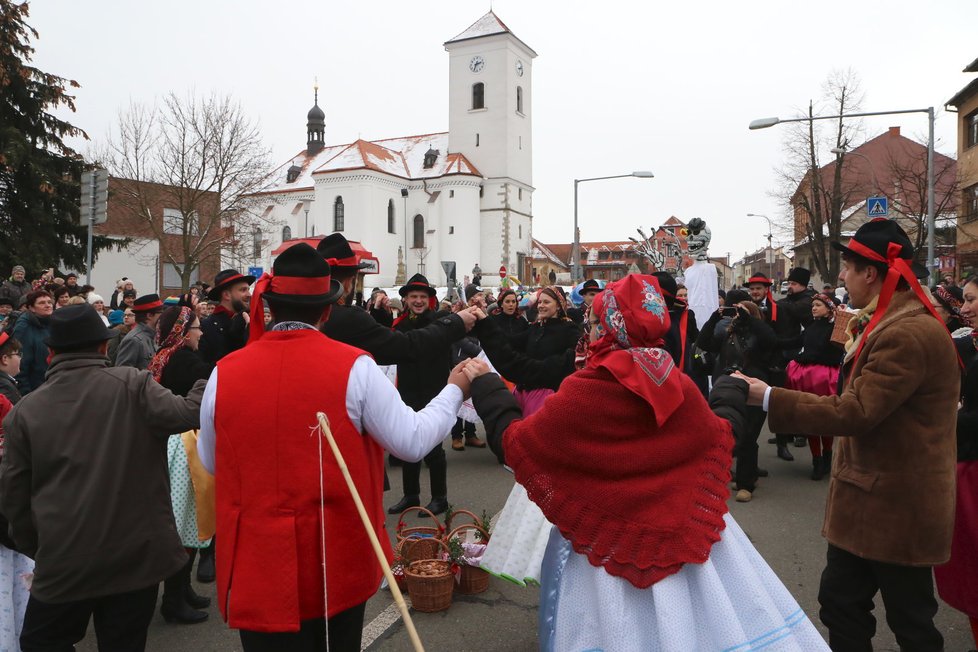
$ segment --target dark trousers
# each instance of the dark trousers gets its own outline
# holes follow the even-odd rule
[[[760,407],[748,407],[746,427],[740,439],[735,444],[736,463],[735,478],[737,489],[744,489],[754,492],[758,475],[758,446],[757,441],[766,418],[766,412]]]
[[[452,427],[451,436],[453,440],[461,440],[464,434],[465,438],[474,438],[476,435],[476,424],[462,419],[461,417],[457,417],[456,424]]]
[[[447,497],[447,464],[445,452],[442,444],[438,444],[424,459],[429,468],[432,497]],[[404,495],[420,495],[420,475],[421,463],[404,462],[402,466],[402,476]]]
[[[932,568],[903,566],[864,559],[830,544],[827,551],[827,564],[823,571],[819,590],[820,618],[829,630],[829,643],[833,652],[872,652],[872,641],[876,628],[876,620],[872,613],[875,594],[880,593],[885,607],[887,623],[894,634],[901,650],[908,652],[943,652],[943,638],[932,622],[939,607],[933,592]]]
[[[130,592],[91,599],[58,604],[47,604],[38,600],[32,595],[29,599],[20,641],[23,652],[73,652],[75,644],[84,639],[90,618],[94,620],[94,627],[100,652],[139,652],[145,650],[147,633],[157,600],[158,583],[146,588]]]
[[[243,652],[319,652],[326,649],[326,618],[301,621],[299,632],[288,632],[272,633],[243,630],[239,631]],[[360,652],[365,606],[365,602],[331,617],[328,622],[328,649],[332,652]]]

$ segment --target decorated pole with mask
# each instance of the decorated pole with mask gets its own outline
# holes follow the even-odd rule
[[[708,248],[711,238],[711,232],[705,221],[699,218],[693,218],[684,230],[688,248],[687,252],[694,260],[693,264],[684,271],[684,282],[688,292],[688,305],[695,315],[698,328],[702,329],[710,317],[719,307],[717,267],[709,261]]]

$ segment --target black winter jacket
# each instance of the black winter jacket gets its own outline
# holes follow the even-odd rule
[[[802,327],[806,328],[814,320],[811,310],[812,298],[816,295],[812,289],[806,289],[802,292],[790,294],[776,302],[777,308],[777,320],[771,324],[778,339],[778,347],[784,351],[785,361],[790,360],[802,346]]]
[[[513,338],[506,337],[491,320],[486,319],[478,322],[473,332],[477,335],[483,348],[493,365],[503,376],[523,389],[528,390],[546,388],[556,391],[564,378],[574,372],[574,350],[580,334],[576,325],[569,321],[548,320],[545,324],[534,324],[525,333]]]
[[[334,305],[327,320],[321,327],[322,333],[335,340],[359,348],[372,355],[378,365],[401,364],[425,359],[448,351],[450,343],[465,335],[465,325],[458,315],[445,314],[429,322],[424,328],[401,329],[393,330],[380,324],[364,310],[348,306]]]
[[[978,351],[975,346],[975,341],[971,335],[965,335],[954,340],[958,353],[965,365],[961,385],[961,396],[962,406],[959,410],[957,420],[957,461],[971,461],[978,460]]]
[[[766,323],[749,315],[744,309],[740,309],[739,317],[733,321],[731,330],[716,327],[721,318],[720,312],[715,312],[706,323],[697,340],[697,346],[706,351],[717,354],[717,361],[714,368],[713,380],[718,379],[727,368],[738,367],[745,374],[768,382],[771,378],[772,361],[775,355],[780,353],[776,348],[777,341],[774,331]]]
[[[524,333],[528,329],[530,325],[524,317],[518,313],[514,315],[508,315],[501,311],[488,317],[502,333],[511,338],[519,336]]]
[[[447,343],[439,348],[433,349],[417,360],[398,362],[398,390],[404,402],[414,410],[422,410],[446,385],[452,366],[451,348]],[[422,330],[438,320],[451,317],[446,313],[436,313],[429,310],[416,317],[406,317],[394,326],[395,331],[406,334],[413,331]]]
[[[175,394],[181,396],[186,397],[197,381],[203,379],[207,379],[210,375],[211,368],[200,356],[198,352],[185,347],[173,353],[163,371],[161,377],[161,384]]]
[[[249,331],[242,314],[236,314],[232,316],[223,311],[215,313],[201,321],[202,336],[200,342],[200,357],[212,367],[226,355],[241,348],[247,343]]]
[[[828,318],[815,319],[807,326],[802,334],[802,340],[803,350],[793,358],[800,364],[807,365],[813,364],[840,367],[843,356],[843,347],[830,341],[834,325]]]

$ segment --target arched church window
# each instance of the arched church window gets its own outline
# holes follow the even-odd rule
[[[282,241],[284,242],[292,239],[292,232],[290,226],[285,225],[282,230]]]
[[[518,86],[516,90],[517,91],[516,96],[516,112],[523,114],[523,91],[522,87]]]
[[[387,210],[387,225],[388,233],[395,233],[395,214],[394,203],[392,199],[389,199]]]
[[[425,247],[425,240],[424,219],[422,215],[418,214],[413,218],[413,248],[417,249],[421,249]]]
[[[485,108],[485,102],[484,97],[485,85],[481,82],[475,83],[472,88],[472,109],[481,109]]]
[[[345,226],[345,212],[343,200],[341,196],[337,196],[334,205],[334,226],[333,230],[337,232],[343,231]]]

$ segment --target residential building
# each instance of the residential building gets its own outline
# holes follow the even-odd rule
[[[525,269],[525,259],[532,256],[532,85],[534,52],[491,11],[443,45],[448,53],[448,131],[444,132],[333,145],[327,143],[325,111],[316,102],[306,117],[306,146],[275,171],[272,187],[252,197],[263,216],[281,225],[281,232],[263,244],[262,264],[269,266],[273,251],[292,238],[339,232],[374,252],[379,262],[375,284],[389,287],[420,271],[435,285],[447,282],[439,261],[455,261],[457,271],[482,267],[484,285],[499,284],[498,268]]]
[[[787,255],[784,247],[774,247],[769,245],[750,253],[745,253],[742,259],[733,264],[733,282],[723,287],[736,287],[743,286],[751,276],[758,273],[763,274],[774,282],[773,292],[777,292],[781,282],[786,279],[788,273],[793,265],[791,259]]]
[[[94,227],[95,234],[126,240],[128,244],[118,249],[113,247],[100,252],[92,268],[91,283],[107,302],[119,279],[127,276],[140,294],[157,293],[164,295],[180,293],[183,288],[178,268],[182,268],[188,254],[200,264],[191,271],[190,284],[200,280],[210,283],[220,269],[222,250],[232,242],[233,228],[220,224],[219,193],[194,190],[196,211],[186,217],[180,208],[189,189],[111,177],[108,186],[107,221]]]
[[[837,239],[844,244],[860,225],[875,217],[886,217],[898,221],[908,234],[915,247],[917,260],[923,262],[926,257],[927,227],[927,146],[901,135],[900,126],[894,126],[878,136],[842,154],[818,170],[822,191],[817,199],[821,202],[823,213],[827,215],[835,191],[841,203],[840,232]],[[958,202],[956,187],[957,165],[955,159],[935,151],[934,160],[935,182],[935,203],[939,237],[937,255],[951,254],[954,247],[954,223]],[[802,180],[791,199],[794,215],[794,264],[811,270],[817,288],[824,282],[835,283],[837,279],[822,279],[816,263],[816,249],[809,209],[816,200],[812,192],[812,175],[810,171]],[[831,237],[827,224],[822,224],[823,245],[828,248]],[[882,211],[883,203],[872,199],[884,197],[887,211]],[[835,168],[842,165],[837,176]]]
[[[946,103],[945,108],[958,114],[957,144],[958,162],[958,184],[960,191],[960,207],[957,218],[958,230],[957,262],[956,276],[960,278],[978,271],[978,77],[975,77],[953,97]],[[964,73],[978,73],[978,58],[963,69]]]

